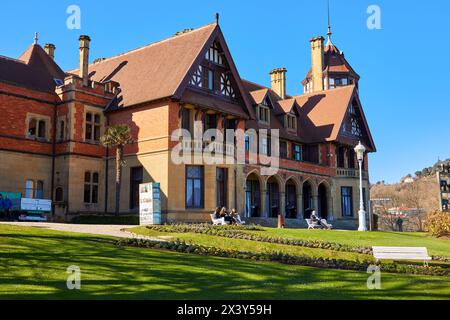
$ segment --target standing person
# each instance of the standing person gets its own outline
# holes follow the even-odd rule
[[[403,220],[400,215],[397,220],[396,221],[396,222],[398,229],[399,232],[403,232]]]
[[[12,202],[8,195],[6,195],[4,200],[3,201],[3,208],[5,212],[6,218],[6,220],[12,220],[11,212],[12,206]]]

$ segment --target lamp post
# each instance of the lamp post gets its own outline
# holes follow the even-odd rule
[[[359,215],[359,226],[358,231],[367,231],[366,218],[366,213],[364,209],[363,191],[362,178],[362,166],[364,158],[364,154],[366,150],[366,148],[359,141],[359,144],[354,148],[359,164],[360,186],[360,208],[358,213]]]

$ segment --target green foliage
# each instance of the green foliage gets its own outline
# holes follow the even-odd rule
[[[104,135],[100,139],[102,144],[107,147],[117,147],[124,146],[128,144],[132,143],[131,130],[127,125],[113,125],[109,126]]]
[[[428,215],[425,225],[429,233],[434,236],[437,237],[449,236],[450,234],[450,214],[448,213],[438,211]]]

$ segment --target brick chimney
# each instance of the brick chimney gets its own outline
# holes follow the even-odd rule
[[[324,37],[320,36],[310,40],[311,44],[312,68],[312,76],[313,92],[324,91],[324,79],[323,75],[324,63]]]
[[[54,59],[55,55],[55,52],[56,48],[54,44],[48,43],[46,43],[44,49],[45,51],[51,59]]]
[[[86,35],[82,35],[79,39],[80,46],[79,51],[79,76],[82,78],[84,87],[89,85],[89,53],[90,41],[91,41],[90,37]]]
[[[281,99],[285,99],[286,97],[286,77],[287,69],[285,68],[277,68],[279,69],[275,69],[270,72],[271,82],[271,87],[274,92],[278,94],[281,98]]]

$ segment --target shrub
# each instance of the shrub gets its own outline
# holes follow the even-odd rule
[[[437,211],[439,212],[434,212],[428,215],[426,222],[426,227],[428,232],[432,235],[436,237],[449,236],[450,234],[450,214],[448,213],[441,212]]]

